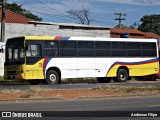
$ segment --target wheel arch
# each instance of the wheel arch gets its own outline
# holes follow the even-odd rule
[[[51,67],[47,69],[46,73],[46,75],[49,70],[53,70],[57,72],[59,76],[61,82],[61,72],[59,68],[57,67]]]
[[[124,66],[120,66],[117,70],[117,75],[120,68],[121,69],[125,69],[127,71],[128,75],[129,78],[129,71],[128,67]]]

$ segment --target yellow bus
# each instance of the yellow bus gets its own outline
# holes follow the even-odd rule
[[[6,43],[6,48],[5,53],[6,57],[4,67],[4,78],[7,80],[11,79],[22,80],[29,80],[33,84],[38,84],[41,80],[46,82],[48,84],[56,84],[61,83],[61,80],[68,78],[83,78],[92,77],[97,78],[98,81],[102,83],[109,82],[112,78],[116,81],[121,82],[125,82],[129,77],[136,76],[143,76],[150,75],[158,73],[159,69],[159,60],[157,40],[155,39],[148,39],[114,38],[90,37],[74,37],[52,36],[23,36],[25,37],[20,37],[8,39]]]

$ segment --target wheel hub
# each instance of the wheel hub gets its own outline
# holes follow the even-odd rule
[[[125,80],[125,75],[124,74],[120,74],[120,76],[121,80]]]
[[[50,76],[50,81],[55,82],[56,82],[56,75],[52,74]]]

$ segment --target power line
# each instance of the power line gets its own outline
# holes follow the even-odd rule
[[[54,18],[56,17],[56,19],[63,20],[64,21],[72,22],[66,18],[59,18],[59,17],[67,17],[59,13],[57,13],[57,12],[55,13],[56,12],[50,11],[50,10],[44,8],[44,7],[41,6],[41,7],[36,7],[37,6],[27,5],[26,3],[24,3],[25,4],[25,6],[28,6],[29,8],[33,8],[31,10],[29,10],[31,12],[37,13],[45,16],[50,16],[50,17],[53,17],[54,16]],[[37,9],[38,11],[33,11],[33,9]],[[45,12],[39,12],[41,10],[45,11]],[[13,2],[15,2],[15,1],[9,0]],[[17,2],[16,3],[21,4]],[[44,4],[42,4],[44,6]],[[48,11],[47,13],[46,11]],[[46,6],[46,5],[45,5]],[[55,9],[54,9],[55,10]],[[57,16],[57,17],[56,17]],[[46,18],[45,19],[46,19]]]
[[[54,18],[52,17],[56,15],[55,14],[42,12],[39,12],[31,10],[31,12],[40,14]],[[71,21],[64,18],[65,19],[61,18],[56,18],[64,21],[72,22]],[[59,16],[63,17],[64,16],[58,15],[55,16]],[[45,17],[45,19],[46,19],[46,18]],[[53,20],[53,19],[52,18],[52,20]]]
[[[49,8],[64,16],[70,18],[71,18],[71,17],[61,12],[60,11],[53,8],[46,4],[45,4],[39,0],[35,0],[37,1],[48,8]]]
[[[119,21],[118,27],[121,28],[121,24],[122,20],[127,20],[124,18],[122,18],[122,16],[126,16],[128,14],[118,13],[113,14],[119,16],[119,18],[116,18],[114,19]]]
[[[53,17],[54,15],[54,18],[61,20],[67,22],[65,21],[70,22],[74,22],[68,19],[71,19],[71,17],[65,14],[60,11],[53,8],[49,5],[45,3],[40,0],[35,0],[39,3],[41,4],[39,4],[40,6],[40,7],[32,5],[28,5],[28,1],[27,3],[25,2],[23,2],[23,5],[26,4],[24,5],[30,8],[29,12],[30,11],[34,13],[43,15],[48,17]],[[115,22],[111,22],[111,20],[115,19],[113,18],[114,19],[108,18],[107,19],[108,21],[106,22],[106,19],[104,18],[96,16],[91,16],[95,19],[91,20],[92,21],[97,22],[97,24],[101,23],[104,24],[108,24],[106,23],[112,24],[116,25],[114,24],[116,24]],[[16,1],[13,0],[8,0],[14,2]],[[16,2],[16,3],[21,4],[20,2]],[[49,19],[48,19],[50,21],[54,20],[52,19],[53,20]],[[47,19],[46,17],[45,16],[46,21]],[[95,22],[94,24],[96,24]]]

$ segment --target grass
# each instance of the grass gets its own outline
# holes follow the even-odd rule
[[[27,91],[25,96],[22,97],[25,98],[37,98],[41,96],[39,95],[43,92],[41,91],[46,91],[50,89],[46,89],[38,87],[32,87],[31,89]]]
[[[4,94],[13,93],[17,93],[21,91],[17,90],[11,90],[3,89],[5,90],[0,90],[0,94]]]
[[[100,87],[92,88],[96,90],[111,91],[118,92],[133,93],[143,93],[148,94],[152,93],[150,94],[155,93],[160,94],[160,85],[155,85],[151,86],[126,86],[128,87],[122,86],[124,87],[110,86]]]

